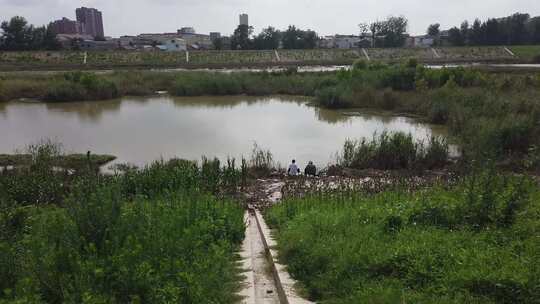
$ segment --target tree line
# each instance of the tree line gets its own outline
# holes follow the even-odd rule
[[[359,24],[360,32],[360,36],[365,37],[371,37],[372,45],[374,47],[400,47],[404,46],[407,37],[408,19],[403,16],[389,16],[386,20],[373,22],[369,24],[365,23]]]
[[[24,17],[16,16],[7,21],[3,21],[0,25],[1,32],[0,37],[0,50],[7,51],[45,50],[56,50],[60,48],[60,45],[56,39],[56,35],[52,30],[50,26],[42,26],[36,27],[28,23]]]
[[[281,47],[285,49],[312,49],[317,47],[317,44],[320,39],[317,33],[312,30],[303,30],[293,25],[289,26],[286,30],[281,31],[271,26],[265,28],[257,35],[253,36],[253,27],[245,25],[239,25],[231,37],[231,49],[236,50],[266,50],[277,49]],[[216,49],[221,49],[223,45],[222,43],[222,39],[218,39],[213,42]]]
[[[540,17],[531,18],[529,14],[516,13],[510,16],[502,18],[490,18],[484,21],[477,18],[471,25],[468,21],[464,21],[459,27],[452,27],[447,33],[447,39],[448,43],[454,46],[501,45],[515,45],[540,44]],[[436,37],[440,42],[441,36],[440,24],[436,23],[429,26],[426,34]]]

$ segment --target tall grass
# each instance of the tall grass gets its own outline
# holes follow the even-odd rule
[[[493,172],[486,171],[468,177],[453,188],[437,187],[419,192],[389,191],[373,196],[357,193],[345,193],[328,196],[323,193],[302,199],[291,199],[273,207],[266,214],[267,221],[276,231],[280,256],[293,276],[301,282],[312,300],[324,303],[536,303],[540,295],[540,268],[537,264],[539,241],[540,194],[534,182],[517,177],[499,176]]]
[[[365,138],[358,140],[347,140],[344,145],[343,150],[338,156],[338,164],[345,167],[360,169],[372,168],[385,170],[394,169],[431,169],[444,166],[448,163],[449,153],[448,143],[442,138],[432,137],[428,143],[421,142],[415,142],[411,134],[400,132],[391,133],[383,132],[380,134],[375,134],[370,142]]]
[[[240,94],[255,95],[265,95],[276,94],[313,96],[318,89],[329,85],[335,82],[332,76],[326,73],[309,73],[303,74],[284,72],[235,73],[189,72],[176,75],[175,84],[171,90],[174,95],[181,96],[222,95],[236,95]]]
[[[336,75],[340,82],[333,86],[328,86],[317,91],[315,100],[318,105],[330,108],[367,108],[410,113],[423,116],[430,123],[447,125],[451,134],[460,144],[467,160],[495,159],[502,160],[512,157],[523,158],[532,146],[538,145],[538,135],[540,130],[537,123],[540,119],[540,105],[537,101],[538,87],[534,74],[491,74],[464,68],[446,69],[427,69],[411,63],[389,66],[378,63],[367,64],[363,62],[357,64],[349,71],[341,71]]]
[[[257,176],[266,176],[270,174],[272,170],[276,168],[276,164],[274,161],[273,156],[270,150],[266,150],[262,148],[255,142],[252,149],[250,158],[248,163],[250,171]]]
[[[48,89],[43,100],[57,102],[76,101],[89,100],[103,100],[115,98],[119,96],[118,88],[115,83],[103,77],[99,77],[95,74],[79,72],[74,72],[70,73],[66,73],[63,80],[58,80],[52,83]]]
[[[134,302],[157,303],[170,302],[193,303],[232,303],[236,301],[234,294],[238,279],[234,253],[244,236],[243,207],[221,194],[219,200],[213,193],[225,194],[238,192],[241,173],[232,159],[225,167],[215,160],[205,160],[200,164],[183,160],[159,161],[141,169],[124,166],[123,172],[111,176],[101,175],[92,170],[82,170],[70,173],[54,169],[53,160],[61,153],[55,145],[32,145],[33,164],[28,168],[3,171],[0,175],[0,297],[0,302],[93,303],[123,303]]]

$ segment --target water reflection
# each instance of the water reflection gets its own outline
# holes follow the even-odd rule
[[[278,99],[285,100],[290,103],[303,104],[307,102],[310,98],[298,96],[278,96],[268,97],[246,96],[203,96],[201,97],[165,97],[172,101],[176,107],[183,108],[191,107],[196,108],[202,108],[200,107],[208,108],[229,109],[244,105],[250,106],[259,103],[263,103]]]
[[[203,155],[222,158],[248,156],[254,142],[272,151],[276,160],[284,165],[294,157],[302,164],[310,159],[322,166],[333,160],[333,156],[347,138],[371,137],[374,133],[386,130],[411,132],[416,139],[427,139],[433,132],[429,126],[415,122],[410,118],[361,113],[351,113],[320,109],[309,105],[309,99],[285,97],[248,97],[244,96],[226,97],[173,98],[164,96],[145,98],[125,98],[117,100],[98,102],[56,103],[52,104],[12,102],[0,105],[0,129],[3,135],[0,144],[0,153],[7,153],[43,138],[53,138],[61,141],[68,150],[80,152],[89,150],[95,153],[115,154],[120,162],[129,162],[140,165],[159,158],[179,157],[198,160]]]
[[[136,103],[144,103],[148,102],[148,99],[134,98],[128,101],[119,99],[115,100],[91,102],[80,102],[58,103],[44,103],[48,111],[56,113],[60,115],[70,116],[75,115],[82,121],[86,121],[95,123],[99,123],[104,114],[113,114],[119,112],[123,103],[127,102]]]
[[[321,121],[331,124],[344,123],[350,121],[351,117],[337,111],[319,108],[314,108],[316,114],[316,118]]]

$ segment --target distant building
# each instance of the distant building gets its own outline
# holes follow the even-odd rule
[[[77,21],[84,25],[84,33],[90,35],[94,37],[105,37],[104,31],[102,14],[99,10],[92,8],[81,7],[76,9],[76,13]]]
[[[185,40],[180,38],[173,38],[175,39],[170,39],[163,42],[161,45],[157,46],[160,49],[169,52],[177,52],[186,51],[187,49],[187,44]]]
[[[178,34],[181,35],[195,35],[196,33],[195,29],[192,27],[182,27],[182,28],[178,30]]]
[[[444,30],[440,32],[439,36],[439,40],[438,45],[441,46],[451,46],[452,44],[450,41],[450,31],[448,30]]]
[[[372,42],[372,38],[368,36],[344,35],[336,35],[332,36],[326,36],[321,39],[317,45],[321,48],[333,48],[342,49],[363,48],[367,48],[371,46]]]
[[[81,42],[79,46],[81,50],[91,51],[95,51],[99,50],[103,51],[108,50],[115,50],[120,48],[120,43],[118,40],[100,41],[89,40],[85,40]]]
[[[417,36],[413,37],[414,41],[414,47],[420,48],[431,47],[433,46],[435,42],[435,38],[432,36],[427,35],[423,35],[421,36]]]
[[[194,28],[190,27],[182,27],[178,32],[178,36],[184,40],[185,40],[188,49],[197,50],[206,49],[210,49],[213,47],[212,40],[210,35],[201,34],[197,34]],[[214,34],[220,34],[215,32]]]
[[[57,34],[56,38],[57,40],[64,49],[70,49],[79,47],[82,42],[86,40],[92,40],[93,38],[92,36],[81,34]]]
[[[213,41],[217,39],[220,39],[221,37],[221,33],[219,32],[210,32],[210,40]]]
[[[180,34],[176,33],[145,33],[138,35],[137,38],[145,40],[148,40],[157,42],[161,42],[169,39],[180,38],[181,36]]]
[[[60,34],[77,35],[84,34],[84,25],[77,21],[74,21],[64,17],[62,19],[54,21],[50,24],[52,30],[56,35]]]
[[[249,26],[249,18],[248,14],[240,14],[239,19],[239,23],[240,25],[244,25]]]

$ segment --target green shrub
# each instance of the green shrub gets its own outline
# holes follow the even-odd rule
[[[338,158],[339,165],[346,167],[361,169],[373,168],[386,170],[419,168],[432,168],[444,166],[447,162],[448,158],[448,145],[444,139],[433,137],[427,145],[421,142],[414,142],[411,134],[407,134],[400,132],[390,133],[384,132],[379,135],[374,135],[373,139],[369,142],[364,138],[358,141],[347,140],[344,145],[343,150]]]
[[[428,111],[428,118],[429,122],[436,124],[445,124],[449,121],[451,113],[451,105],[445,100],[436,99],[432,101],[432,102],[430,107]]]
[[[21,206],[38,205],[43,205],[55,203],[61,203],[68,190],[71,177],[65,177],[60,174],[55,174],[56,170],[54,161],[62,152],[60,144],[49,141],[43,141],[36,144],[29,145],[27,151],[31,158],[30,166],[5,172],[0,179],[0,190],[6,197],[10,201],[12,201]]]
[[[539,192],[533,181],[509,176],[500,177],[486,172],[471,176],[451,188],[436,187],[412,193],[404,189],[395,192],[389,191],[376,195],[360,193],[342,192],[338,195],[325,192],[299,199],[288,199],[266,211],[266,220],[275,230],[280,256],[293,277],[300,281],[312,301],[326,303],[398,303],[492,303],[535,303],[540,291],[537,286],[540,269],[537,265],[538,232]]]
[[[366,70],[368,68],[368,64],[365,60],[361,59],[357,59],[359,60],[354,61],[353,65],[353,69],[358,70]]]
[[[409,68],[417,68],[418,64],[418,60],[415,58],[411,58],[407,60],[406,65]]]
[[[219,73],[190,73],[192,74],[187,74],[177,77],[173,90],[174,94],[178,96],[190,96],[213,95],[234,95],[243,93],[241,78],[235,75],[230,75]]]
[[[498,158],[514,154],[527,154],[533,143],[532,143],[535,126],[534,121],[529,117],[521,115],[511,115],[501,119],[478,118],[470,120],[467,124],[466,131],[462,138],[465,151],[469,153],[470,157],[481,158],[485,156]]]
[[[421,162],[423,166],[429,169],[433,169],[442,166],[448,162],[449,154],[449,146],[447,140],[443,137],[438,137],[432,136],[426,149],[423,153]]]
[[[341,86],[337,86],[333,87],[327,87],[321,89],[316,92],[316,99],[318,103],[322,106],[326,108],[334,109],[341,108],[349,108],[353,106],[352,99],[352,92],[348,88]]]
[[[66,81],[58,81],[51,84],[48,89],[44,97],[44,101],[55,102],[82,101],[88,98],[87,92],[83,85]]]
[[[119,92],[115,83],[109,80],[91,73],[77,72],[72,72],[64,74],[64,80],[58,80],[50,85],[44,97],[44,100],[54,102],[80,101],[85,100],[103,100],[115,98],[119,96]]]
[[[182,160],[161,161],[142,169],[126,168],[122,174],[102,175],[87,171],[67,173],[51,169],[58,147],[53,145],[34,145],[29,152],[33,152],[32,164],[24,170],[10,170],[0,175],[0,302],[36,303],[40,302],[59,303],[65,302],[78,303],[178,302],[183,303],[233,303],[235,299],[233,293],[238,279],[234,253],[244,236],[243,210],[238,203],[204,194],[225,188],[236,193],[240,173],[232,160],[222,169],[217,161],[202,162],[200,168],[196,163]]]
[[[396,96],[392,90],[388,89],[383,91],[381,103],[380,105],[382,109],[387,110],[395,110],[399,103],[398,100],[398,96]]]

